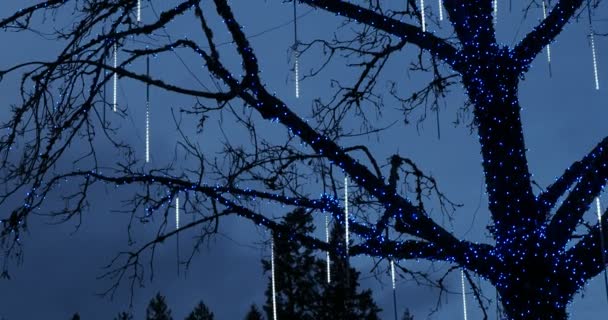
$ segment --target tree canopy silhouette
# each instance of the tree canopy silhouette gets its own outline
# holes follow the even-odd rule
[[[343,66],[326,88],[331,96],[314,99],[308,107],[309,116],[289,97],[279,94],[266,80],[260,66],[265,58],[240,23],[249,12],[235,12],[228,0],[183,0],[163,6],[164,1],[146,1],[158,15],[137,22],[137,0],[47,0],[1,16],[0,30],[32,33],[54,39],[60,48],[55,55],[2,68],[0,79],[19,79],[18,103],[12,106],[11,117],[2,121],[0,141],[3,275],[8,276],[9,259],[19,259],[29,220],[40,213],[64,220],[80,219],[100,185],[109,185],[123,212],[131,215],[131,224],[156,218],[164,221],[153,239],[115,258],[106,275],[119,282],[127,278],[134,283],[142,280],[142,256],[171,236],[196,230],[202,243],[215,233],[225,216],[238,216],[308,248],[338,253],[339,248],[303,231],[291,233],[276,220],[281,206],[305,208],[311,215],[330,214],[334,220],[344,223],[346,210],[340,202],[345,174],[351,182],[350,256],[362,255],[406,261],[416,259],[443,263],[465,271],[477,298],[479,292],[469,276],[477,275],[495,286],[508,319],[565,319],[572,297],[606,268],[600,229],[608,228],[606,213],[599,224],[584,217],[608,179],[608,138],[601,139],[594,148],[571,165],[551,184],[535,192],[528,164],[518,89],[533,61],[569,24],[599,6],[601,1],[557,0],[550,3],[548,14],[510,47],[497,42],[491,0],[443,1],[448,21],[443,32],[431,32],[424,24],[436,24],[414,0],[392,6],[393,1],[298,0],[298,5],[312,8],[315,15],[336,14],[335,20],[348,26],[308,43],[296,42],[297,55],[313,54],[319,65],[304,76],[316,77],[338,65]],[[468,99],[463,111],[473,114],[472,127],[478,135],[489,208],[491,238],[485,244],[458,237],[443,220],[456,209],[423,166],[396,150],[390,155],[376,153],[362,138],[386,134],[385,118],[405,120],[392,123],[391,129],[407,124],[410,116],[437,106],[446,92],[460,85]],[[144,84],[173,97],[187,97],[189,102],[175,111],[173,119],[180,141],[176,156],[145,163],[141,151],[125,133],[121,122],[136,110],[125,105],[107,101],[104,89],[115,77]],[[378,84],[388,60],[408,47],[416,47],[419,54],[411,60],[411,70],[428,74],[429,84],[409,94],[396,82],[388,87]],[[135,67],[150,57],[175,60],[173,53],[190,54],[190,71],[196,78],[209,77],[211,81],[186,84],[168,75],[148,74]],[[196,218],[175,231],[167,228],[168,213],[175,198],[184,195],[183,207]],[[197,138],[207,137],[212,132],[220,132],[221,147],[199,146]],[[177,20],[187,24],[190,36],[170,32]],[[68,24],[44,17],[68,17],[74,20]],[[122,57],[116,67],[111,63],[115,50]],[[523,2],[527,11],[539,2]],[[218,34],[230,36],[227,42],[218,40]],[[395,115],[393,104],[401,106]],[[441,281],[428,279],[440,287]]]

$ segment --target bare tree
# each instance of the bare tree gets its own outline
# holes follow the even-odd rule
[[[339,202],[344,174],[352,181],[350,206],[357,218],[349,222],[353,237],[348,254],[403,260],[416,259],[447,263],[451,270],[465,269],[469,282],[474,273],[494,285],[509,319],[565,319],[567,305],[584,284],[605,269],[599,225],[582,219],[608,179],[608,137],[602,140],[552,184],[536,194],[528,167],[517,86],[538,54],[558,36],[569,22],[598,6],[600,1],[559,0],[550,5],[548,15],[511,48],[496,43],[491,0],[443,1],[450,26],[444,37],[420,28],[423,16],[418,1],[409,0],[398,10],[381,1],[299,0],[300,5],[339,15],[348,28],[340,28],[332,37],[295,45],[301,55],[320,49],[325,55],[318,68],[305,75],[314,77],[330,63],[342,62],[359,72],[354,77],[332,81],[333,97],[314,100],[311,121],[305,121],[286,100],[264,84],[256,51],[228,1],[180,0],[161,10],[154,21],[136,22],[137,0],[49,0],[23,9],[0,19],[0,28],[9,31],[29,31],[59,40],[63,49],[49,61],[29,61],[0,71],[1,79],[21,71],[20,103],[12,108],[12,118],[3,123],[0,144],[3,191],[0,202],[3,207],[2,234],[4,272],[7,276],[9,261],[21,254],[20,238],[32,214],[43,213],[66,220],[80,218],[98,184],[116,185],[121,194],[133,195],[120,205],[133,222],[158,217],[165,220],[154,239],[133,251],[119,254],[109,267],[107,276],[136,282],[142,280],[142,255],[164,240],[179,233],[197,230],[201,244],[216,232],[222,217],[236,215],[280,234],[284,231],[271,213],[281,206],[306,208],[311,214],[330,213],[335,220],[345,222],[344,208]],[[472,128],[478,133],[491,218],[493,243],[475,243],[459,238],[428,209],[434,207],[449,215],[458,207],[441,193],[435,180],[406,155],[393,154],[384,162],[365,145],[348,145],[349,137],[382,135],[384,128],[377,125],[389,98],[400,102],[405,116],[434,109],[454,83],[464,87],[468,100],[463,110],[473,114]],[[184,160],[152,165],[143,162],[116,123],[102,116],[115,106],[104,98],[104,86],[115,76],[130,79],[178,96],[190,97],[193,105],[181,108],[174,118],[181,140],[179,148]],[[184,86],[170,79],[138,72],[131,64],[178,51],[194,54],[205,67],[199,74],[212,77],[214,86]],[[427,86],[406,97],[396,82],[389,90],[377,84],[388,59],[408,45],[420,50],[410,69],[433,75]],[[221,152],[204,152],[186,131],[192,122],[202,136],[213,119],[240,136],[225,133]],[[168,230],[166,221],[171,202],[181,193],[187,209],[198,217],[175,231]],[[306,233],[289,234],[299,244],[336,253],[336,248]],[[167,28],[180,18],[189,21],[193,37],[171,35]],[[118,156],[108,160],[98,150],[109,143]],[[52,17],[69,15],[75,20],[69,25],[60,24]],[[214,35],[225,31],[231,36],[229,43],[219,43]],[[117,49],[123,58],[116,68],[109,62]],[[569,243],[578,227],[587,227],[575,244]],[[49,199],[63,199],[62,206],[51,205]],[[441,287],[442,279],[424,278]],[[125,117],[131,111],[122,107],[117,112]],[[384,237],[387,229],[400,236]],[[276,123],[270,135],[267,130],[268,123]],[[605,213],[601,220],[604,229],[608,227]],[[147,6],[159,5],[160,1],[148,1]],[[73,188],[60,186],[66,179]],[[483,302],[477,286],[474,295]],[[323,189],[323,197],[313,196]]]

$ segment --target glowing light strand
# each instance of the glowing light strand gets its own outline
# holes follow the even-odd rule
[[[542,1],[543,19],[546,20],[547,18],[547,13],[546,4],[545,0]],[[546,48],[547,48],[547,54],[548,62],[551,63],[551,53],[550,44],[548,44]]]
[[[596,197],[596,205],[598,222],[600,234],[600,246],[602,261],[602,265],[606,266],[605,244],[604,239],[604,234],[602,224],[602,215],[601,210],[600,201],[599,197]],[[604,269],[604,280],[606,296],[606,297],[608,301],[608,271],[605,267]]]
[[[150,162],[150,87],[149,82],[146,86],[146,124],[145,131],[146,129],[145,136],[145,161],[146,163]],[[149,55],[146,59],[146,67],[147,77],[150,78],[150,66]]]
[[[138,0],[137,3],[137,22],[141,22],[141,0]]]
[[[299,72],[299,58],[298,47],[299,43],[297,31],[297,6],[295,0],[293,2],[293,10],[294,32],[294,42],[293,46],[294,64],[294,69],[295,95],[298,99],[300,95]]]
[[[394,261],[391,259],[390,263],[391,273],[392,289],[395,290],[396,288],[395,272]]]
[[[390,262],[391,274],[392,287],[393,295],[393,299],[394,319],[397,320],[398,320],[397,311],[397,306],[396,289],[395,270],[394,262],[391,258]]]
[[[497,23],[498,15],[498,0],[493,0],[493,7],[494,21],[495,25]]]
[[[420,0],[420,5],[421,19],[421,23],[422,31],[425,32],[426,32],[425,14],[425,4],[424,0]]]
[[[443,16],[443,0],[438,0],[439,16],[439,20],[442,21],[443,21],[444,17]]]
[[[274,248],[274,238],[272,238],[271,243],[271,272],[272,300],[273,320],[277,320],[277,309],[276,296],[275,275],[275,269]]]
[[[113,111],[116,112],[117,110],[117,80],[118,75],[114,70],[113,79]],[[116,41],[113,45],[113,68],[116,69],[118,64],[117,61],[117,55],[118,53],[117,44]]]
[[[465,286],[465,276],[464,269],[461,269],[461,280],[462,296],[463,310],[464,320],[468,320],[467,311],[466,297]]]
[[[596,90],[599,90],[599,85],[598,66],[596,52],[594,36],[594,34],[593,30],[591,30],[590,35],[590,39],[592,52],[593,64],[594,73],[595,87]]]
[[[331,283],[331,265],[330,254],[328,250],[326,253],[326,267],[327,279],[327,283]],[[325,238],[327,243],[329,244],[330,237],[329,230],[329,214],[326,214],[325,219],[325,233],[326,237]]]
[[[345,210],[345,250],[347,257],[349,253],[349,220],[348,199],[348,177],[344,177],[344,188],[345,192],[344,196]]]
[[[179,197],[176,197],[175,200],[175,220],[176,230],[179,229],[180,215],[179,211],[180,207],[180,204]]]

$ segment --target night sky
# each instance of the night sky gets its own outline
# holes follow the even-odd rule
[[[129,216],[114,211],[121,206],[113,186],[95,188],[91,197],[92,208],[83,214],[79,229],[78,218],[61,224],[44,216],[30,216],[28,234],[23,237],[25,256],[22,264],[11,267],[12,280],[0,280],[0,319],[68,319],[76,311],[85,319],[112,319],[118,312],[129,309],[129,287],[124,282],[112,299],[98,297],[112,282],[97,278],[115,254],[128,248],[126,230]],[[539,55],[519,88],[530,169],[539,185],[545,187],[574,161],[578,160],[607,135],[608,99],[608,43],[605,38],[597,38],[600,91],[594,89],[591,49],[589,45],[587,20],[570,24],[551,46],[553,76],[549,77],[546,54]],[[269,248],[263,244],[270,238],[267,232],[242,219],[229,218],[221,223],[220,232],[195,257],[189,270],[177,272],[176,241],[171,239],[157,249],[153,281],[146,278],[145,287],[136,289],[133,299],[135,319],[142,319],[147,302],[158,290],[165,296],[175,319],[183,319],[201,298],[214,312],[217,319],[242,319],[252,303],[262,306],[268,277],[263,274],[260,260],[269,256]],[[417,128],[415,118],[407,126],[401,121],[378,137],[352,138],[347,144],[366,144],[382,162],[395,152],[415,160],[421,168],[434,175],[445,194],[455,201],[465,205],[455,213],[454,233],[469,240],[489,241],[485,230],[488,220],[487,200],[484,195],[480,152],[476,134],[464,125],[452,125],[464,97],[461,86],[453,86],[440,111],[441,138],[438,139],[434,113]],[[330,96],[329,78],[347,81],[353,74],[339,57],[315,79],[306,79],[301,84],[301,98],[295,100],[288,48],[294,39],[291,23],[292,5],[278,0],[231,1],[236,15],[250,39],[262,67],[262,78],[268,87],[303,117],[309,117],[313,98]],[[170,112],[192,104],[192,99],[154,89],[152,93],[152,165],[170,161],[178,139]],[[0,69],[31,59],[49,60],[61,48],[59,43],[33,35],[1,32]],[[144,111],[144,86],[125,79],[119,81],[119,105],[128,109],[127,116],[115,120],[127,140],[137,147],[143,157]],[[514,45],[542,15],[541,8],[533,8],[524,22],[519,6],[510,12],[508,1],[499,1],[498,38],[504,45]],[[377,86],[385,86],[388,80],[396,80],[404,96],[421,87],[429,77],[407,71],[410,60],[417,52],[412,45],[392,58]],[[418,319],[424,319],[437,302],[436,290],[417,286],[409,279],[400,278],[397,285],[399,315],[408,307]],[[597,276],[574,300],[569,309],[573,319],[598,319],[608,311],[602,280]],[[304,43],[318,38],[328,39],[344,19],[300,5],[299,36]],[[374,261],[366,257],[355,257],[351,262],[361,273],[363,287],[372,288],[385,320],[393,317],[389,275],[385,273],[379,280],[370,274]],[[198,88],[199,84],[173,54],[167,54],[152,60],[152,74],[185,86]],[[196,134],[196,119],[183,119],[187,134],[210,154],[216,152],[223,137],[215,118],[210,121],[202,134]],[[0,118],[4,123],[10,115],[10,105],[19,101],[16,93],[19,75],[15,74],[0,81]],[[462,319],[460,294],[452,294],[441,300],[442,308],[430,319]],[[192,31],[193,15],[189,14],[169,26],[166,31],[176,39],[184,35],[200,40]],[[184,53],[182,57],[201,81],[211,86],[208,74],[195,57]],[[140,244],[152,237],[163,219],[156,219],[152,223],[136,228],[135,234]],[[312,50],[301,57],[302,72],[306,72],[322,63],[320,50]],[[0,17],[4,17],[34,1],[1,1]],[[220,127],[234,143],[243,142],[242,130],[227,122]],[[402,113],[390,102],[378,124],[389,124]],[[608,31],[606,4],[602,3],[595,26],[599,33]],[[190,253],[193,235],[180,236],[179,254],[182,259]],[[284,129],[257,118],[261,134],[269,136]],[[45,21],[44,26],[36,22],[41,29],[69,23],[69,14]],[[224,45],[224,56],[236,70],[238,61],[230,45]],[[229,41],[229,34],[215,21],[217,42]],[[460,292],[459,274],[454,273],[447,284],[454,293]],[[479,318],[478,307],[469,295],[469,318]],[[108,146],[101,144],[102,158],[110,164],[114,156]],[[145,0],[143,21],[156,17]],[[130,67],[137,72],[144,71],[144,63],[137,62]],[[482,282],[488,296],[494,297],[494,289]],[[323,219],[319,215],[316,220],[319,238]],[[205,1],[204,8],[213,18],[212,5]],[[495,319],[495,308],[492,304],[489,319]],[[9,206],[0,208],[0,216],[5,216]],[[602,195],[602,206],[608,206],[608,197]],[[444,31],[431,24],[428,30]],[[419,262],[400,262],[409,267]],[[72,148],[77,155],[79,146],[77,142]],[[187,211],[181,219],[190,222]],[[434,2],[429,5],[433,12],[437,10]],[[157,4],[157,12],[165,8]]]

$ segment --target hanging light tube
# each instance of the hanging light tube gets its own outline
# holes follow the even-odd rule
[[[328,285],[331,281],[331,272],[330,265],[331,267],[330,254],[328,250],[326,253],[326,265],[327,281]],[[325,217],[325,229],[326,241],[329,245],[330,238],[329,231],[329,213],[327,213]]]
[[[275,275],[275,268],[274,247],[274,236],[271,241],[271,272],[272,300],[273,320],[277,320],[277,309],[276,296]]]
[[[465,286],[465,278],[464,269],[461,269],[461,280],[462,296],[463,310],[464,320],[468,320],[467,311],[466,297]]]
[[[424,0],[420,0],[420,5],[421,19],[421,23],[422,31],[425,32],[426,32],[425,14],[425,4]]]
[[[595,87],[596,90],[599,90],[599,84],[598,67],[595,44],[594,33],[592,29],[590,32],[590,39],[592,52],[593,64],[594,73]]]
[[[117,75],[116,71],[114,71],[113,78],[113,111],[116,112],[117,110]],[[118,53],[117,44],[116,41],[113,45],[113,68],[116,69],[118,64],[117,61],[117,55]]]
[[[349,251],[349,220],[348,199],[348,178],[349,177],[345,176],[344,181],[344,188],[345,192],[344,196],[345,210],[345,240],[346,254],[348,257]]]

